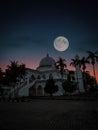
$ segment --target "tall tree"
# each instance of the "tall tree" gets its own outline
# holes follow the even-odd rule
[[[93,67],[93,71],[95,79],[96,82],[96,78],[95,67],[95,63],[98,62],[98,51],[93,52],[91,51],[87,51],[88,55],[87,59],[89,60]]]
[[[71,66],[75,67],[76,71],[77,69],[77,65],[80,69],[81,65],[80,59],[78,55],[76,55],[74,59],[70,59],[73,61],[70,63],[70,67]],[[76,72],[77,83],[77,87],[79,91],[78,77],[77,71]]]
[[[89,64],[89,62],[87,58],[83,57],[80,59],[80,62],[83,73],[82,72],[83,76],[84,89],[86,86],[86,74],[85,76],[86,72],[85,74],[86,66],[86,64]]]
[[[83,57],[80,59],[80,61],[81,67],[84,73],[86,69],[86,64],[89,64],[89,62],[87,58]]]
[[[78,64],[80,68],[81,66],[81,64],[80,59],[78,55],[76,55],[74,59],[70,59],[73,61],[69,64],[72,66],[76,68]]]
[[[85,72],[85,76],[86,80],[85,79],[86,83],[85,90],[88,91],[94,91],[94,86],[95,80],[93,76],[91,76],[89,72]]]
[[[6,70],[6,78],[9,83],[9,84],[13,84],[15,87],[15,85],[17,81],[17,79],[21,79],[24,78],[24,77],[26,73],[26,69],[24,64],[19,65],[17,61],[11,61],[11,64],[7,66],[8,68]]]
[[[6,77],[8,80],[9,84],[11,84],[15,85],[15,84],[17,80],[19,69],[18,68],[19,66],[17,61],[10,61],[10,65],[7,66],[6,73]]]
[[[62,78],[63,76],[64,71],[67,66],[65,62],[67,60],[60,58],[59,59],[56,63],[56,68],[60,71]]]
[[[45,92],[50,94],[50,96],[54,95],[52,94],[58,91],[58,88],[56,84],[55,86],[55,82],[53,78],[49,78],[46,83],[45,89],[44,87]]]

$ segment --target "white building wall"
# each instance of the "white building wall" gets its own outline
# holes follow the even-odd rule
[[[78,80],[77,83],[78,81],[79,91],[80,92],[84,92],[85,91],[83,83],[82,71],[80,70],[79,65],[76,67],[76,80]]]
[[[62,86],[62,82],[61,81],[57,81],[55,85],[59,86],[58,87],[58,92],[57,90],[56,95],[60,96],[64,94],[65,92]]]

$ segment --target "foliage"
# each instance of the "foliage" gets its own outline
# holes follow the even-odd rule
[[[73,61],[70,63],[70,66],[74,66],[75,68],[79,65],[80,68],[81,64],[79,63],[81,63],[78,55],[76,55],[74,59],[70,59]]]
[[[80,58],[77,54],[76,57],[74,59],[70,59],[73,61],[69,64],[75,67],[75,69],[77,65],[78,66],[79,65],[80,69],[81,67],[84,72],[86,68],[86,64],[89,64],[89,62],[87,58],[84,57]]]
[[[74,92],[77,88],[76,86],[77,86],[75,82],[69,80],[65,80],[62,84],[63,88],[65,91],[65,92],[69,92],[70,93]]]
[[[59,58],[59,59],[56,63],[56,67],[60,72],[63,77],[63,75],[64,69],[68,66],[64,63],[65,61],[65,60],[61,58]]]
[[[4,94],[3,93],[3,89],[2,86],[3,82],[4,74],[3,70],[0,68],[0,95]]]
[[[5,75],[5,79],[4,79],[6,84],[11,85],[15,85],[18,80],[19,83],[19,80],[24,79],[25,75],[26,75],[26,71],[25,64],[23,64],[19,65],[17,61],[11,61],[11,64],[7,66],[6,72]]]
[[[87,59],[89,60],[92,65],[94,65],[97,61],[98,63],[98,51],[94,52],[90,51],[87,51],[88,55]]]
[[[85,72],[86,66],[86,64],[89,64],[89,62],[87,58],[83,57],[80,59],[80,62],[83,72]]]
[[[98,52],[97,51],[95,52],[87,51],[88,55],[87,59],[89,60],[93,67],[93,71],[95,79],[96,79],[95,70],[95,63],[98,62]]]
[[[44,87],[45,92],[50,94],[51,97],[52,95],[52,94],[58,91],[58,87],[59,86],[55,85],[54,79],[53,78],[49,78],[46,83],[45,89]]]
[[[73,61],[70,63],[70,66],[76,67],[74,68],[77,70],[77,67],[81,68],[79,67],[81,67],[81,63],[80,58],[77,54],[74,59],[70,59]],[[79,89],[78,76],[77,71],[76,72],[77,84],[76,85],[78,89],[79,91]]]
[[[0,69],[0,84],[2,84],[3,80],[3,76],[4,74],[1,68]]]
[[[92,77],[89,73],[85,72],[82,74],[85,75],[85,90],[88,91],[93,91],[94,89],[94,83],[96,82],[94,77]]]

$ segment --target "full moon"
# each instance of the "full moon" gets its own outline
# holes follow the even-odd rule
[[[64,51],[69,47],[69,43],[68,39],[63,36],[58,36],[60,37],[55,38],[54,43],[54,48],[59,51]]]

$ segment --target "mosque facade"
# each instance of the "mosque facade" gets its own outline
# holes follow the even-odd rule
[[[11,94],[14,96],[17,95],[21,97],[22,96],[46,96],[49,94],[45,93],[44,89],[46,85],[46,83],[49,78],[49,77],[53,77],[54,81],[55,81],[55,85],[58,87],[58,91],[52,95],[60,96],[65,94],[65,92],[62,86],[62,82],[67,79],[68,73],[69,75],[69,70],[66,69],[63,74],[63,78],[60,72],[56,68],[55,64],[55,60],[47,54],[46,57],[42,58],[40,62],[38,68],[37,66],[36,70],[29,69],[28,67],[27,71],[26,69],[27,73],[25,82],[23,82],[19,83],[16,87],[11,90],[10,93]],[[79,78],[78,82],[79,84],[79,91],[83,92],[84,90],[83,86],[82,73],[77,66],[77,72],[76,71],[73,76],[73,73],[71,77],[76,77],[73,79],[74,78],[70,79],[75,81],[77,80],[76,75],[76,72],[77,74]]]

